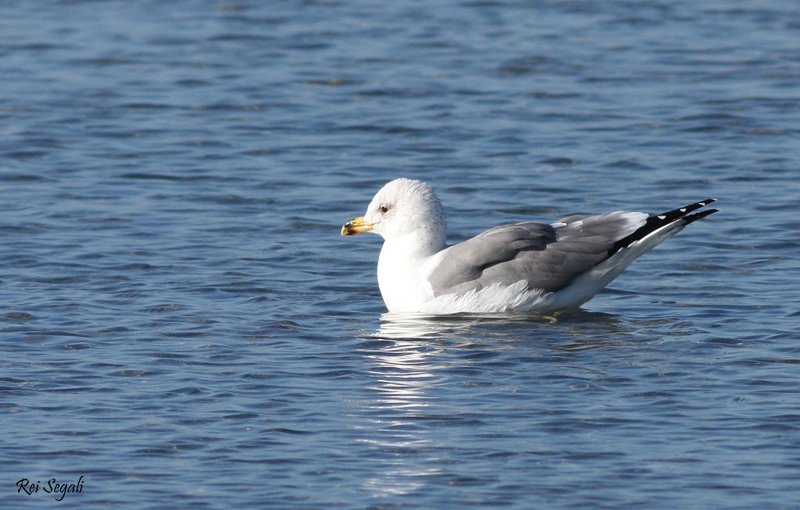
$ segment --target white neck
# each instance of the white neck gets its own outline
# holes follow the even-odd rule
[[[378,281],[382,296],[387,307],[392,312],[416,312],[420,304],[433,298],[431,286],[424,275],[428,274],[426,269],[434,255],[442,250],[445,246],[444,239],[433,238],[421,239],[418,232],[414,232],[403,236],[385,240],[378,262]]]

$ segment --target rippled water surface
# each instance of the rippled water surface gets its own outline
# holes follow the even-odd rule
[[[3,508],[319,508],[792,509],[800,507],[800,219],[800,10],[784,1],[461,1],[423,2],[11,1],[0,4],[0,496]],[[715,195],[722,212],[696,224],[647,255],[582,310],[554,318],[519,315],[426,318],[386,315],[375,281],[378,236],[339,237],[341,223],[362,213],[377,188],[398,175],[429,180],[447,207],[454,242],[499,223],[623,209],[657,212]],[[81,493],[47,494],[51,479],[81,487]],[[27,496],[16,485],[24,478],[41,489]]]

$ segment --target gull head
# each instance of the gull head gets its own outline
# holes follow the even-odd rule
[[[426,244],[443,245],[446,231],[446,221],[443,207],[430,185],[422,181],[400,178],[387,183],[373,198],[364,216],[349,221],[342,228],[341,235],[353,235],[363,232],[371,232],[379,234],[386,240],[396,239],[409,235],[414,235]]]

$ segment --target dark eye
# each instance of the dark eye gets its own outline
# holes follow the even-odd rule
[[[389,211],[390,207],[386,205],[382,205],[381,207],[380,205],[379,211],[383,214],[387,213]]]

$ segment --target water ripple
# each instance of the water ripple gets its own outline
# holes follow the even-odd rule
[[[798,501],[797,323],[797,240],[798,14],[787,2],[748,6],[722,0],[703,3],[477,1],[433,3],[193,3],[183,1],[155,3],[66,1],[47,7],[15,2],[0,4],[0,89],[2,216],[0,220],[0,409],[6,485],[0,498],[15,508],[38,508],[53,495],[19,493],[13,483],[23,478],[73,483],[84,476],[83,492],[64,496],[71,508],[162,508],[168,504],[197,508],[621,508],[793,508]],[[430,180],[446,204],[455,241],[500,223],[621,209],[656,211],[690,200],[718,195],[721,211],[646,255],[581,311],[545,317],[523,315],[426,317],[386,314],[374,276],[379,238],[342,239],[340,223],[361,213],[377,187],[399,175]]]

